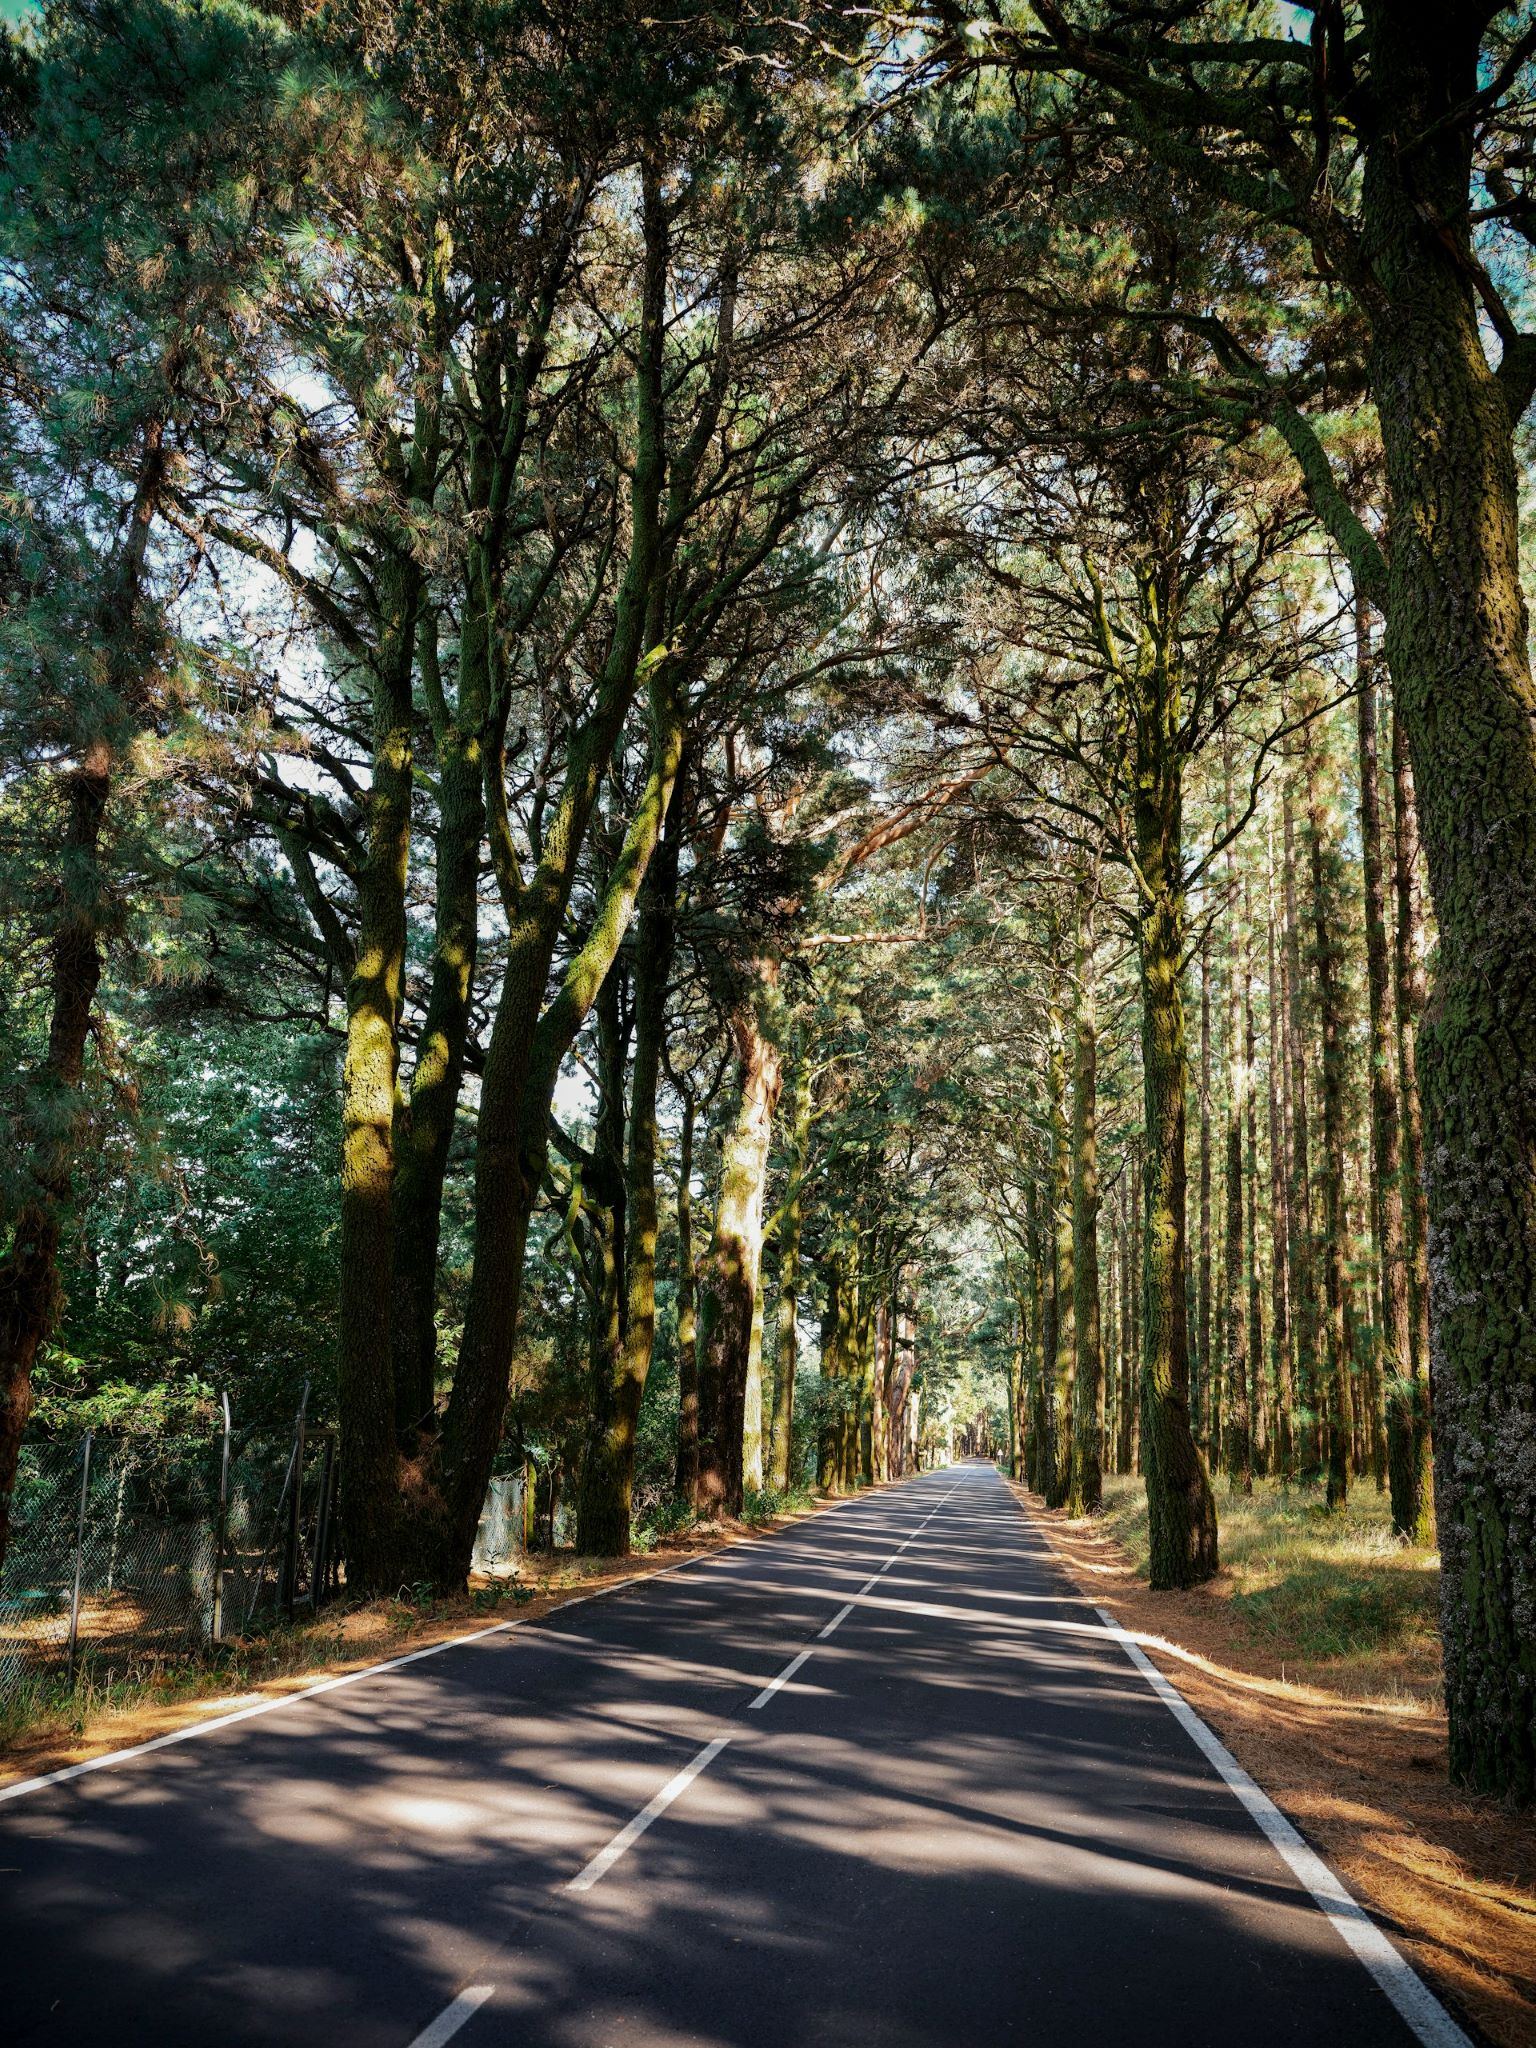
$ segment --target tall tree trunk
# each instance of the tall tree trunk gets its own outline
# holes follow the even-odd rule
[[[436,1428],[436,1295],[444,1187],[463,1082],[479,925],[479,867],[485,834],[485,797],[480,737],[489,704],[489,652],[479,620],[467,612],[459,653],[459,703],[450,714],[440,676],[436,611],[427,609],[420,623],[420,667],[432,720],[438,802],[432,979],[410,1089],[395,1099],[395,1193],[393,1197],[393,1349],[395,1353],[395,1430],[406,1455],[418,1450],[418,1434]]]
[[[1250,1416],[1243,1147],[1247,1098],[1247,1077],[1243,1047],[1242,1022],[1246,970],[1238,924],[1235,876],[1229,859],[1226,1033],[1227,1105],[1225,1193],[1225,1331],[1223,1444],[1226,1468],[1234,1485],[1252,1492],[1251,1420]]]
[[[1378,1348],[1388,1408],[1388,1471],[1394,1531],[1416,1542],[1427,1539],[1429,1514],[1428,1473],[1417,1464],[1420,1445],[1427,1455],[1427,1434],[1416,1429],[1409,1267],[1402,1184],[1402,1153],[1395,1048],[1395,1023],[1389,977],[1385,879],[1383,872],[1376,686],[1365,619],[1357,613],[1357,726],[1370,1039],[1371,1131],[1371,1183],[1379,1261],[1380,1310]]]
[[[700,1489],[705,1509],[737,1516],[742,1510],[744,1425],[753,1328],[760,1275],[763,1204],[773,1118],[781,1086],[781,1054],[771,1034],[777,963],[760,964],[754,990],[738,1007],[731,1023],[737,1055],[738,1107],[722,1148],[721,1186],[712,1242],[704,1273],[701,1309],[700,1422]]]
[[[1272,1275],[1272,1372],[1276,1402],[1275,1467],[1282,1480],[1292,1478],[1295,1469],[1294,1388],[1290,1325],[1288,1141],[1287,1119],[1288,1069],[1286,1054],[1286,1011],[1276,935],[1277,908],[1272,817],[1267,834],[1267,1025]]]
[[[1515,426],[1529,394],[1528,342],[1507,346],[1502,373],[1489,368],[1467,240],[1474,124],[1455,113],[1479,93],[1486,8],[1447,9],[1423,0],[1366,0],[1363,15],[1375,101],[1394,112],[1366,152],[1362,199],[1363,253],[1380,300],[1372,309],[1371,384],[1381,422],[1393,533],[1385,603],[1387,660],[1416,778],[1440,941],[1435,999],[1420,1038],[1432,1255],[1435,1470],[1452,1774],[1466,1784],[1526,1801],[1536,1796],[1536,1487],[1536,1318],[1536,966],[1536,713],[1521,576]]]
[[[1067,1103],[1066,1064],[1063,1022],[1058,1012],[1052,1016],[1049,1073],[1052,1140],[1052,1222],[1054,1238],[1055,1309],[1050,1381],[1050,1447],[1046,1504],[1053,1508],[1073,1508],[1073,1416],[1077,1347],[1076,1341],[1071,1134]]]
[[[1046,1231],[1045,1218],[1049,1197],[1038,1179],[1032,1176],[1026,1190],[1026,1225],[1037,1312],[1032,1319],[1030,1432],[1027,1447],[1030,1489],[1043,1497],[1048,1489],[1052,1467],[1048,1383],[1055,1363],[1055,1314],[1054,1236]]]
[[[675,1488],[678,1497],[693,1506],[698,1506],[698,1371],[695,1308],[695,1282],[692,1231],[692,1160],[696,1105],[692,1091],[684,1089],[676,1204],[678,1249],[676,1278],[679,1411]]]
[[[1144,1100],[1143,1329],[1142,1344],[1142,1457],[1147,1486],[1151,1583],[1158,1589],[1188,1587],[1210,1578],[1219,1566],[1215,1499],[1190,1427],[1186,1295],[1186,1167],[1185,1128],[1188,1070],[1182,980],[1187,935],[1183,880],[1181,773],[1176,753],[1177,703],[1173,692],[1158,690],[1139,720],[1135,827],[1140,893],[1138,922]]]
[[[1403,1451],[1401,1489],[1405,1514],[1418,1505],[1410,1535],[1425,1544],[1433,1540],[1430,1398],[1430,1281],[1423,1115],[1418,1080],[1417,1039],[1427,995],[1419,841],[1416,801],[1401,719],[1393,715],[1391,745],[1394,805],[1394,1015],[1403,1145],[1401,1184],[1409,1301],[1409,1336],[1406,1392],[1407,1440],[1394,1449]]]
[[[823,1289],[823,1310],[820,1333],[820,1369],[826,1393],[818,1445],[817,1485],[824,1491],[835,1490],[840,1480],[842,1431],[841,1404],[846,1393],[849,1309],[848,1247],[840,1231],[836,1231],[822,1263]]]
[[[764,1388],[762,1368],[764,1321],[764,1300],[760,1259],[758,1283],[755,1293],[749,1343],[743,1417],[743,1489],[761,1494],[764,1482]]]
[[[413,765],[413,646],[422,578],[413,563],[396,560],[382,578],[384,626],[373,675],[371,776],[365,801],[366,847],[358,882],[358,937],[347,999],[347,1029],[342,1088],[342,1161],[340,1203],[338,1391],[341,1489],[347,1504],[346,1536],[349,1586],[391,1591],[414,1578],[414,1560],[401,1545],[399,1469],[393,1372],[395,1106],[407,939],[406,888],[411,832]]]
[[[1209,947],[1201,952],[1199,1112],[1199,1221],[1198,1320],[1194,1406],[1196,1435],[1208,1462],[1214,1456],[1212,1426],[1215,1404],[1216,1365],[1213,1344],[1212,1257],[1212,1130],[1211,1125],[1212,1049]]]
[[[1244,934],[1243,990],[1246,1150],[1248,1325],[1247,1345],[1250,1374],[1249,1416],[1250,1446],[1254,1470],[1261,1475],[1268,1474],[1270,1463],[1270,1403],[1265,1385],[1262,1268],[1259,1231],[1256,1077],[1257,1063],[1251,946],[1253,926],[1250,885],[1245,875],[1243,902]]]
[[[480,735],[489,691],[462,680],[459,713],[451,718],[444,707],[434,719],[439,814],[435,848],[435,931],[431,984],[409,1091],[397,1094],[394,1143],[396,1173],[393,1200],[393,1340],[396,1422],[402,1448],[411,1453],[418,1433],[435,1429],[437,1351],[436,1300],[443,1195],[463,1077],[478,934],[479,888],[485,820]],[[430,703],[443,708],[435,614],[429,611],[420,624],[420,661]],[[461,647],[461,670],[474,650]]]
[[[1287,1023],[1292,1094],[1292,1137],[1289,1264],[1293,1282],[1293,1315],[1300,1394],[1307,1412],[1302,1431],[1301,1477],[1315,1480],[1322,1465],[1322,1411],[1326,1394],[1319,1360],[1307,1069],[1306,999],[1302,975],[1294,825],[1289,778],[1283,788],[1285,967],[1290,995]]]
[[[1135,1238],[1136,1199],[1132,1185],[1131,1166],[1126,1166],[1120,1199],[1120,1345],[1121,1379],[1118,1421],[1117,1470],[1124,1475],[1136,1471],[1136,1437],[1138,1380],[1136,1335]]]
[[[1324,1267],[1327,1347],[1328,1433],[1327,1497],[1330,1508],[1342,1508],[1347,1500],[1353,1465],[1354,1402],[1346,1318],[1348,1228],[1345,1210],[1346,1029],[1337,930],[1338,903],[1333,874],[1336,858],[1322,784],[1316,719],[1305,728],[1303,747],[1312,894],[1312,924],[1322,1043]]]
[[[770,1485],[779,1492],[787,1491],[791,1483],[794,1400],[798,1353],[799,1270],[803,1219],[803,1180],[809,1152],[812,1089],[809,1065],[802,1046],[795,1065],[787,1186],[779,1239],[779,1273],[776,1374]]]
[[[474,1173],[474,1260],[453,1382],[438,1441],[436,1485],[395,1501],[394,1524],[412,1546],[420,1574],[450,1586],[462,1583],[504,1419],[528,1233],[547,1159],[549,1118],[560,1067],[624,938],[652,854],[659,840],[682,753],[681,680],[650,635],[661,550],[661,490],[665,461],[661,370],[668,263],[666,208],[654,168],[645,164],[640,182],[645,244],[641,333],[636,366],[636,452],[630,487],[630,548],[615,600],[607,651],[589,712],[571,735],[561,796],[545,826],[537,868],[524,884],[496,857],[508,924],[502,979],[481,1084]],[[545,996],[591,817],[637,688],[648,641],[658,653],[646,666],[651,714],[651,765],[603,895],[551,998]],[[496,847],[505,804],[500,746],[487,750],[487,803]]]
[[[1076,1399],[1070,1505],[1075,1513],[1098,1513],[1102,1506],[1105,1411],[1105,1371],[1102,1339],[1098,1234],[1099,1209],[1096,982],[1094,909],[1097,875],[1087,870],[1079,888],[1076,972],[1076,1021],[1072,1095],[1072,1194]]]
[[[679,783],[674,787],[667,828],[642,889],[635,950],[633,1023],[634,1053],[622,1197],[623,1307],[618,1344],[594,1362],[588,1430],[578,1496],[578,1549],[589,1555],[624,1555],[631,1544],[631,1511],[637,1426],[655,1344],[658,1213],[656,1182],[657,1100],[666,1027],[666,998],[674,949],[682,793]],[[622,1060],[616,1080],[622,1092]]]

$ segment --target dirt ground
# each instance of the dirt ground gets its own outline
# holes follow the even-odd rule
[[[1154,1593],[1137,1577],[1126,1553],[1094,1522],[1068,1520],[1015,1486],[1078,1587],[1122,1624],[1326,1859],[1461,2019],[1501,2048],[1536,2048],[1536,1821],[1451,1788],[1447,1777],[1444,1711],[1415,1685],[1393,1699],[1388,1670],[1375,1697],[1363,1699],[1321,1665],[1297,1665],[1253,1646],[1231,1605],[1231,1586],[1221,1580],[1187,1593]]]

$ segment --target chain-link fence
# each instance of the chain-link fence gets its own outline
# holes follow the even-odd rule
[[[100,1430],[69,1438],[32,1438],[23,1447],[12,1505],[11,1537],[0,1579],[0,1698],[28,1672],[91,1667],[128,1675],[318,1604],[334,1586],[335,1458],[332,1432],[306,1428],[302,1406],[291,1432],[234,1431],[227,1410],[223,1430],[201,1437],[148,1436]]]

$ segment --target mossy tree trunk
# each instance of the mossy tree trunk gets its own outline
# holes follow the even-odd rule
[[[1097,874],[1085,869],[1078,890],[1075,983],[1076,1014],[1072,1086],[1072,1214],[1076,1400],[1073,1422],[1073,1480],[1068,1503],[1074,1513],[1098,1513],[1102,1506],[1105,1417],[1105,1367],[1102,1331],[1098,1235],[1100,1206],[1098,1152],[1096,968],[1094,923]]]
[[[1453,1776],[1475,1788],[1536,1798],[1536,1318],[1536,953],[1536,712],[1521,575],[1515,429],[1536,381],[1531,342],[1506,333],[1500,370],[1490,368],[1467,237],[1473,124],[1452,114],[1479,93],[1482,32],[1490,11],[1366,0],[1374,92],[1395,118],[1365,158],[1362,249],[1380,298],[1372,320],[1371,384],[1380,416],[1391,509],[1392,547],[1385,588],[1386,656],[1413,766],[1440,940],[1435,995],[1420,1038],[1431,1259],[1436,1502],[1442,1562],[1442,1620]],[[1428,136],[1410,156],[1395,144],[1401,133]]]
[[[773,1120],[781,1085],[782,1062],[775,1036],[777,966],[766,960],[758,965],[753,988],[738,1006],[732,1020],[737,1066],[737,1107],[722,1147],[721,1183],[712,1241],[703,1274],[700,1326],[700,1493],[705,1510],[738,1515],[742,1507],[745,1406],[761,1263],[763,1204]]]
[[[798,1359],[798,1323],[800,1288],[800,1262],[803,1221],[803,1182],[809,1155],[812,1096],[811,1072],[802,1046],[797,1056],[794,1073],[787,1184],[779,1237],[778,1300],[775,1391],[769,1482],[776,1491],[786,1491],[790,1485],[795,1387]]]
[[[1049,1441],[1045,1501],[1052,1508],[1072,1508],[1074,1484],[1073,1427],[1077,1346],[1076,1335],[1071,1131],[1067,1095],[1065,1029],[1059,1009],[1052,1010],[1048,1067],[1052,1148],[1051,1175],[1051,1221],[1054,1244],[1054,1307],[1049,1385]]]
[[[692,1211],[692,1178],[696,1101],[690,1089],[683,1088],[676,1204],[677,1242],[676,1296],[677,1308],[677,1359],[679,1386],[679,1415],[674,1485],[679,1499],[697,1506],[698,1456],[698,1373]]]
[[[642,889],[634,958],[633,1053],[627,1142],[620,1199],[622,1315],[616,1318],[615,1341],[594,1351],[588,1434],[578,1491],[577,1536],[579,1550],[592,1555],[623,1555],[630,1549],[636,1430],[655,1343],[658,1212],[656,1182],[657,1102],[666,1025],[666,998],[675,942],[676,900],[681,839],[678,821],[683,802],[681,779],[673,788],[666,831]],[[616,1076],[622,1104],[622,1059]]]
[[[1182,985],[1188,935],[1183,881],[1182,798],[1178,690],[1160,655],[1154,652],[1137,694],[1135,837],[1144,1104],[1141,1449],[1148,1501],[1151,1583],[1158,1589],[1188,1587],[1210,1578],[1219,1566],[1215,1499],[1190,1426],[1186,1285],[1186,1118],[1188,1059]]]
[[[373,675],[371,772],[365,808],[365,855],[357,883],[358,917],[354,964],[347,992],[346,1042],[343,1069],[339,1255],[338,1410],[341,1418],[340,1475],[345,1503],[348,1585],[388,1592],[415,1580],[415,1559],[402,1542],[400,1468],[393,1383],[395,1112],[407,934],[406,903],[414,767],[413,646],[421,588],[420,571],[407,559],[395,559],[378,579],[385,614]]]

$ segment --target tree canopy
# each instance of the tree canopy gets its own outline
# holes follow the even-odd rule
[[[339,1430],[343,1569],[353,1590],[463,1583],[490,1478],[527,1460],[569,1501],[581,1549],[620,1554],[660,1515],[725,1513],[804,1484],[846,1491],[965,1451],[996,1454],[1052,1504],[1094,1512],[1106,1472],[1145,1477],[1154,1585],[1193,1586],[1218,1570],[1222,1492],[1277,1476],[1337,1506],[1377,1485],[1405,1542],[1439,1536],[1453,1774],[1470,1787],[1536,1797],[1536,733],[1529,633],[1536,35],[1529,6],[1008,0],[996,8],[342,0],[44,0],[0,41],[0,1532],[28,1428],[194,1426],[222,1398],[274,1422],[308,1399]]]

